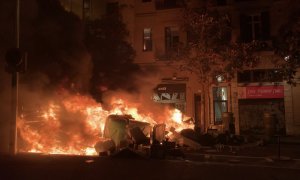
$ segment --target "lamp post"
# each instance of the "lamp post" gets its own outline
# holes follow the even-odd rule
[[[20,17],[20,0],[16,0],[16,31],[16,48],[13,48],[7,51],[6,55],[7,67],[7,71],[12,74],[11,89],[11,117],[10,121],[9,152],[11,155],[15,155],[17,152],[17,129],[18,107],[18,84],[20,67],[22,63],[22,55],[19,49],[19,41],[20,21],[19,23]]]

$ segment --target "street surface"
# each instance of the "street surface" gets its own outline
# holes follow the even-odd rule
[[[20,154],[14,157],[5,155],[0,155],[0,180],[18,179],[22,180],[27,179],[65,179],[99,179],[103,180],[120,179],[140,180],[147,179],[160,179],[164,180],[169,179],[183,179],[212,180],[216,179],[241,180],[290,180],[295,180],[300,178],[300,159],[291,159],[275,160],[268,156],[247,156],[224,154],[217,154],[187,153],[185,159],[171,157],[161,160],[151,159],[147,159],[139,157],[125,157],[121,158],[103,157],[90,157],[76,156],[56,155],[26,154]]]

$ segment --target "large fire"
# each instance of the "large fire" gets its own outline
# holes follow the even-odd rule
[[[19,143],[19,152],[30,152],[52,154],[92,155],[97,155],[94,146],[102,137],[105,121],[108,115],[112,114],[123,115],[131,115],[135,120],[149,123],[153,126],[157,124],[156,115],[152,113],[140,113],[139,109],[139,105],[128,102],[126,100],[117,98],[112,98],[109,111],[103,108],[102,104],[98,103],[90,97],[77,94],[73,95],[68,94],[63,96],[58,100],[46,103],[38,107],[33,111],[28,112],[24,111],[19,118],[18,123],[19,135],[21,139],[21,143]],[[163,119],[165,119],[166,128],[170,128],[172,127],[179,131],[185,128],[191,128],[193,124],[187,124],[183,122],[183,115],[179,110],[166,108]]]

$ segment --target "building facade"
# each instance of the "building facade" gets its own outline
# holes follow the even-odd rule
[[[137,52],[135,62],[144,68],[156,68],[161,81],[157,86],[154,95],[154,101],[169,104],[179,109],[189,116],[194,118],[196,126],[205,132],[209,129],[224,130],[223,117],[226,112],[232,112],[235,130],[236,134],[255,133],[265,128],[264,119],[271,115],[279,122],[277,129],[288,135],[300,135],[300,112],[296,110],[300,103],[300,86],[299,75],[296,75],[297,85],[293,86],[283,81],[281,77],[276,76],[277,71],[275,66],[272,62],[276,57],[272,48],[272,38],[278,35],[279,28],[287,21],[292,10],[299,9],[297,2],[286,0],[210,0],[206,1],[196,0],[189,1],[189,6],[195,6],[205,2],[209,8],[228,13],[231,20],[232,30],[232,41],[249,42],[253,40],[261,40],[264,44],[263,49],[258,52],[261,57],[261,63],[254,69],[249,69],[237,74],[231,82],[220,81],[217,85],[211,85],[209,95],[205,96],[195,75],[184,71],[180,71],[176,62],[170,63],[170,59],[166,58],[171,53],[175,53],[179,43],[183,45],[187,42],[187,34],[182,28],[182,0],[110,0],[104,1],[88,0],[61,0],[65,8],[75,13],[83,19],[93,19],[98,18],[113,5],[118,4],[121,8],[124,20],[130,33],[128,40]]]

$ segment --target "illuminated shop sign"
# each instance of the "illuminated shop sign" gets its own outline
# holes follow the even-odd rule
[[[266,98],[264,99],[271,98],[284,98],[284,86],[249,86],[245,87],[238,87],[238,98],[241,99],[259,99]]]

